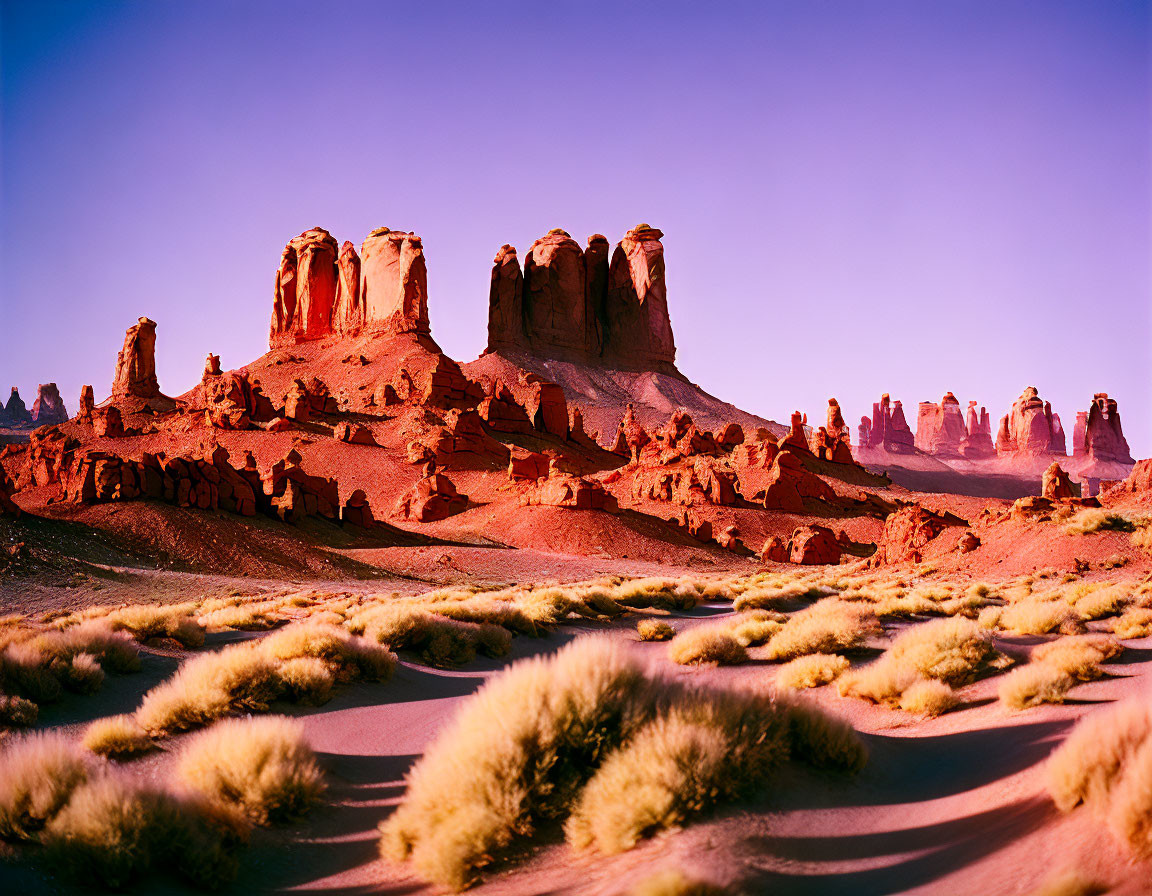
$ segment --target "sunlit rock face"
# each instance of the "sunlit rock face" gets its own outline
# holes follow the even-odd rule
[[[627,233],[611,254],[608,239],[600,234],[591,235],[584,250],[567,232],[556,228],[533,243],[525,258],[522,272],[515,248],[506,245],[496,254],[491,280],[489,318],[489,350],[509,349],[539,356],[628,369],[671,369],[675,360],[675,346],[669,317],[661,231],[642,224]]]
[[[1106,393],[1096,393],[1088,411],[1078,412],[1073,435],[1073,457],[1082,457],[1089,460],[1125,464],[1135,464],[1123,432],[1117,402]]]
[[[1053,412],[1050,403],[1041,400],[1035,387],[1028,386],[1001,420],[995,448],[999,456],[1034,457],[1047,454],[1066,455],[1066,440],[1058,414]]]
[[[127,329],[123,348],[118,355],[112,391],[113,397],[133,396],[143,398],[153,398],[160,394],[155,365],[156,323],[145,317],[140,317],[138,323]]]

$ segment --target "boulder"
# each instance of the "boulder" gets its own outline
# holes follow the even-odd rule
[[[126,397],[153,398],[160,395],[155,365],[156,323],[145,317],[140,317],[138,323],[127,329],[123,347],[118,356],[111,397]]]
[[[127,434],[124,426],[121,412],[116,405],[108,405],[96,414],[93,419],[93,431],[96,436],[102,438],[122,438]]]
[[[1069,476],[1061,467],[1059,463],[1054,461],[1043,474],[1042,481],[1042,497],[1055,502],[1069,500],[1080,497]]]
[[[714,434],[714,440],[719,449],[725,453],[730,452],[738,446],[744,444],[746,436],[742,427],[736,423],[728,423]]]
[[[517,448],[511,450],[508,468],[509,479],[514,481],[519,480],[535,481],[548,477],[550,469],[550,459],[549,455]]]
[[[374,518],[365,491],[356,488],[351,494],[341,509],[340,519],[342,523],[354,525],[364,529],[371,528],[374,524]]]
[[[617,499],[597,481],[571,474],[558,472],[551,475],[521,498],[521,503],[525,505],[543,505],[588,510],[602,510],[615,513],[618,509]]]
[[[887,517],[876,551],[868,563],[872,567],[908,561],[921,562],[924,547],[943,532],[951,522],[946,516],[929,510],[916,502],[902,507]]]
[[[790,558],[790,550],[789,545],[781,536],[770,536],[764,544],[760,553],[761,559],[765,561],[776,562],[789,562]]]
[[[829,503],[836,501],[835,491],[822,479],[805,468],[800,457],[789,449],[782,449],[776,455],[772,463],[767,484],[761,493],[756,495],[766,509],[797,513],[804,512],[806,498]]]
[[[346,422],[340,422],[334,429],[334,438],[349,444],[372,446],[378,446],[374,436],[372,430],[362,424]]]
[[[789,543],[789,561],[794,564],[811,565],[826,565],[839,563],[841,556],[841,546],[834,531],[826,526],[810,525],[798,528],[794,531]]]
[[[37,398],[34,403],[31,413],[32,420],[39,426],[63,423],[69,419],[63,400],[55,383],[39,384]]]
[[[397,506],[397,515],[402,519],[420,522],[434,522],[462,512],[467,508],[468,500],[467,495],[461,495],[448,477],[439,473],[433,473],[416,482],[402,497]]]

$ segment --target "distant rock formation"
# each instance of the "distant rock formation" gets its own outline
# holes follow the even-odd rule
[[[965,426],[966,434],[960,446],[960,455],[967,459],[978,459],[995,457],[995,447],[992,441],[989,415],[985,407],[980,407],[978,414],[976,410],[977,405],[976,401],[969,401]]]
[[[82,385],[79,400],[79,408],[77,416],[80,421],[91,423],[95,406],[93,385]]]
[[[1073,435],[1073,457],[1097,461],[1131,465],[1135,463],[1123,433],[1116,400],[1109,397],[1107,393],[1096,393],[1088,411],[1078,412]]]
[[[1034,457],[1052,454],[1062,456],[1066,455],[1066,440],[1059,416],[1052,411],[1050,403],[1041,400],[1035,387],[1028,386],[1001,420],[995,448],[999,456],[1011,456]]]
[[[961,445],[967,435],[965,420],[958,400],[952,392],[947,392],[938,405],[931,402],[923,402],[919,404],[917,428],[915,438],[915,448],[929,454],[947,457],[959,457],[961,453]]]
[[[15,426],[26,425],[32,422],[32,418],[16,386],[12,386],[9,400],[3,408],[3,420],[6,425]]]
[[[494,259],[490,293],[488,350],[514,349],[545,357],[631,368],[671,368],[675,359],[675,346],[668,311],[661,231],[643,224],[627,232],[610,257],[608,240],[601,234],[590,236],[585,250],[564,230],[555,228],[532,244],[521,271],[515,247],[503,245]]]
[[[37,397],[31,412],[31,419],[38,425],[52,425],[66,422],[69,418],[63,400],[55,383],[39,384]]]
[[[915,438],[906,421],[900,401],[892,402],[888,393],[884,393],[880,402],[873,404],[873,413],[871,419],[865,416],[861,418],[859,430],[859,443],[862,448],[879,449],[894,453],[913,453],[915,446]]]
[[[302,233],[286,245],[275,279],[274,305],[269,338],[270,348],[285,347],[334,335],[354,336],[363,333],[429,333],[426,266],[420,236],[383,227],[372,231],[363,242],[359,253],[349,241],[340,247],[328,231],[318,227]]]
[[[153,398],[160,395],[155,365],[156,323],[145,317],[140,317],[138,323],[127,329],[123,348],[118,356],[112,391],[113,397],[132,396],[143,398]]]

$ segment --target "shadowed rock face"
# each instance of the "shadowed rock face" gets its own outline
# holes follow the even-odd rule
[[[626,234],[609,258],[609,243],[602,234],[591,235],[585,250],[563,230],[555,229],[534,242],[525,259],[522,276],[514,247],[504,245],[494,260],[489,315],[489,350],[507,348],[540,356],[633,369],[669,369],[675,361],[675,345],[668,313],[661,231],[642,224]]]
[[[336,240],[323,228],[314,228],[293,239],[285,248],[276,276],[274,306],[269,339],[270,348],[282,347],[336,335],[354,336],[367,332],[396,333],[428,333],[427,276],[421,239],[414,234],[377,228],[364,240],[359,253],[350,241],[338,246]]]
[[[913,453],[915,446],[915,439],[911,430],[906,421],[900,401],[892,402],[886,392],[878,403],[874,403],[872,418],[862,417],[859,429],[859,443],[861,447],[883,450],[896,453]]]
[[[1105,393],[1096,393],[1088,411],[1078,412],[1073,437],[1073,457],[1086,456],[1092,460],[1128,464],[1135,463],[1128,444],[1123,434],[1117,402]]]
[[[938,405],[930,402],[921,402],[919,406],[918,422],[915,440],[916,447],[926,453],[943,456],[961,456],[961,445],[967,434],[965,422],[959,403],[953,393],[948,392]]]
[[[2,420],[6,423],[12,425],[18,425],[30,423],[32,419],[23,400],[20,395],[17,387],[13,386],[7,403],[3,408]]]
[[[1047,454],[1066,455],[1066,440],[1059,416],[1052,411],[1051,404],[1041,400],[1035,387],[1029,386],[1018,398],[1007,415],[1002,418],[996,442],[996,452],[1001,455],[1035,456]]]
[[[62,423],[67,421],[69,417],[57,386],[55,383],[39,384],[37,399],[33,406],[31,414],[32,420],[39,425],[49,425]]]
[[[986,408],[981,406],[977,414],[977,402],[969,401],[966,422],[966,435],[960,447],[960,454],[966,458],[986,458],[995,456],[995,448],[991,438],[990,419]]]
[[[113,396],[133,396],[152,399],[160,394],[155,365],[156,323],[145,317],[140,317],[137,324],[127,330],[123,347],[118,356],[112,391]]]

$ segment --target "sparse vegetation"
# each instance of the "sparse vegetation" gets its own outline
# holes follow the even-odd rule
[[[1125,640],[1152,637],[1152,608],[1137,606],[1130,608],[1121,616],[1113,622],[1112,630],[1117,637]]]
[[[722,665],[736,665],[748,661],[747,649],[728,631],[726,624],[704,625],[679,633],[669,644],[668,655],[673,662],[683,665],[717,664]]]
[[[1104,531],[1133,532],[1143,522],[1131,519],[1120,513],[1108,510],[1096,508],[1083,508],[1077,512],[1066,522],[1064,527],[1066,532],[1073,535],[1084,535]]]
[[[687,876],[677,869],[668,869],[654,874],[640,882],[629,891],[628,896],[729,896],[729,891],[723,887],[701,880]]]
[[[942,714],[957,706],[959,699],[953,689],[943,681],[929,678],[915,681],[900,694],[898,706],[903,711],[935,717]]]
[[[89,777],[90,766],[81,752],[62,735],[55,733],[35,733],[23,737],[7,746],[0,758],[0,837],[8,839],[32,839],[66,804],[73,791]]]
[[[822,686],[833,681],[849,668],[849,661],[844,657],[833,654],[816,653],[799,657],[786,663],[779,668],[774,682],[778,688],[793,689],[804,689]]]
[[[304,737],[302,724],[282,716],[224,720],[195,735],[183,749],[176,772],[186,786],[209,798],[235,807],[257,824],[290,820],[297,817],[313,805],[324,791],[323,775]]]
[[[868,639],[880,634],[880,626],[874,613],[868,606],[835,598],[825,598],[810,607],[795,613],[771,639],[768,644],[768,657],[774,660],[789,660],[804,655],[818,653],[839,653],[862,647]]]
[[[109,758],[118,759],[130,758],[153,749],[156,745],[150,735],[142,729],[133,715],[117,715],[97,720],[90,724],[84,735],[83,742],[84,747],[96,754]]]
[[[663,620],[647,618],[639,621],[637,625],[637,633],[640,641],[666,641],[672,639],[676,633],[672,625]]]
[[[1047,769],[1050,794],[1061,811],[1069,812],[1082,802],[1097,816],[1106,820],[1113,833],[1140,858],[1152,857],[1152,704],[1145,698],[1137,698],[1083,718],[1049,760]]]
[[[841,723],[829,722],[815,710],[760,696],[693,691],[651,674],[619,644],[591,637],[574,643],[551,656],[522,661],[489,682],[464,704],[454,722],[443,731],[410,773],[405,801],[382,827],[381,852],[394,861],[410,860],[422,877],[457,889],[472,883],[480,870],[506,853],[517,838],[530,836],[539,823],[568,817],[569,835],[576,844],[619,850],[661,826],[692,815],[760,780],[760,775],[791,754],[816,764],[855,768],[863,759],[862,747]],[[651,783],[651,789],[635,788],[631,770]],[[660,779],[657,766],[668,774]]]
[[[1067,693],[1076,683],[1075,677],[1057,666],[1041,662],[1034,662],[1011,671],[1001,680],[998,691],[1000,702],[1010,710],[1019,710],[1044,703],[1062,703]]]

